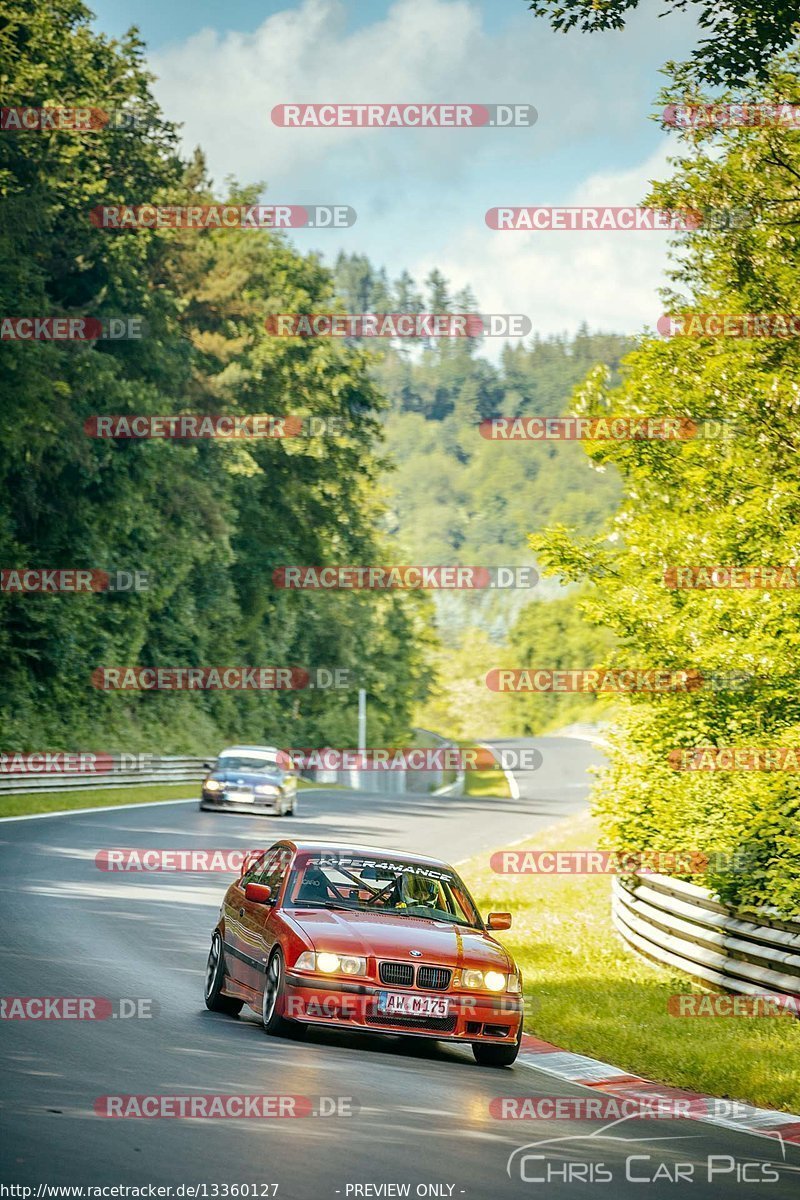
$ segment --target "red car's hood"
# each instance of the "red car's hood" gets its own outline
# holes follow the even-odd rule
[[[282,913],[306,935],[316,951],[327,951],[421,963],[434,963],[453,967],[457,965],[485,969],[492,968],[507,971],[513,968],[513,962],[505,950],[489,935],[481,931],[421,918],[410,918],[386,914],[298,908]],[[412,949],[421,951],[421,957],[409,955]]]

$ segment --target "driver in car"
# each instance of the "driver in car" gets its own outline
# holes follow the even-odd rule
[[[418,875],[404,872],[397,880],[396,891],[397,898],[394,905],[395,909],[425,908],[438,909],[438,884],[434,881]]]

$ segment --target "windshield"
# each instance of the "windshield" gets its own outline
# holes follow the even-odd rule
[[[218,759],[216,770],[243,771],[274,774],[280,768],[277,758],[271,758],[242,755],[223,755]]]
[[[315,854],[298,858],[283,904],[294,907],[337,908],[433,920],[481,929],[480,919],[464,885],[451,870],[419,863],[361,857],[353,855]]]

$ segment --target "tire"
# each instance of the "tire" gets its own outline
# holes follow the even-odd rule
[[[297,812],[298,806],[297,797],[295,792],[291,798],[288,810],[288,815],[295,816]]]
[[[210,1011],[224,1013],[228,1015],[238,1015],[244,1003],[242,1000],[224,995],[222,991],[225,980],[224,952],[221,935],[216,931],[213,936],[206,969],[205,992],[205,1004]]]
[[[472,1044],[473,1053],[476,1061],[479,1065],[493,1067],[504,1067],[513,1065],[519,1053],[521,1044],[522,1026],[520,1024],[520,1031],[513,1044],[507,1045],[484,1042],[477,1042]]]
[[[281,1012],[285,995],[285,970],[282,952],[277,948],[271,956],[267,966],[262,997],[262,1025],[265,1032],[271,1035],[283,1037],[292,1036],[302,1036],[308,1028],[305,1024],[285,1018]]]

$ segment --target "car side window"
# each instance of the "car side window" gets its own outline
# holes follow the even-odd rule
[[[256,862],[242,878],[240,882],[243,889],[249,883],[254,882],[261,883],[267,881],[263,877],[270,867],[275,861],[279,853],[278,849],[269,850],[266,855]]]
[[[266,884],[271,888],[273,898],[277,898],[292,859],[292,851],[287,847],[281,847],[275,853],[270,855],[256,881],[261,884]]]

